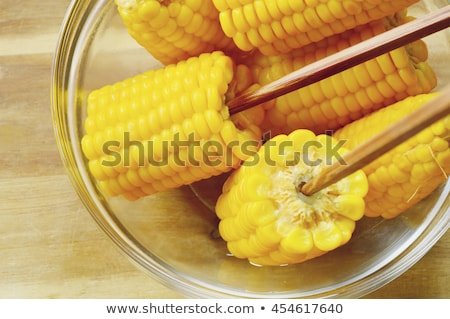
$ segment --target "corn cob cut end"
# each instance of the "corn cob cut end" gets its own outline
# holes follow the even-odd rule
[[[282,265],[299,263],[323,254],[345,244],[350,239],[355,227],[355,222],[363,216],[365,204],[363,198],[367,191],[367,180],[364,173],[359,171],[324,190],[308,197],[299,192],[299,186],[318,172],[327,160],[326,153],[321,147],[327,145],[336,145],[336,141],[328,135],[316,135],[308,130],[297,130],[288,135],[279,135],[266,142],[255,155],[244,162],[240,168],[232,173],[223,186],[223,192],[216,203],[216,213],[220,220],[219,229],[221,236],[227,243],[228,249],[235,257],[245,259],[256,265]],[[340,149],[341,154],[346,150]]]

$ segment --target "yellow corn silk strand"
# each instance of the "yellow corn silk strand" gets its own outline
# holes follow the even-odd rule
[[[366,216],[375,217],[381,216],[387,219],[394,218],[429,195],[440,185],[445,182],[450,172],[450,116],[447,116],[419,133],[363,168],[368,177],[369,185],[369,191],[366,197]],[[421,106],[439,93],[430,93],[407,98],[403,100],[369,115],[346,126],[335,133],[334,137],[345,142],[345,147],[352,149],[359,145],[385,128]]]
[[[230,54],[240,52],[234,44],[232,40],[225,35],[220,27],[219,14],[210,0],[182,0],[115,0],[120,15],[129,33],[135,40],[158,60],[164,64],[172,64],[200,54],[220,50]]]
[[[261,0],[242,0],[238,1],[220,0],[212,0],[215,6],[220,12],[220,21],[222,28],[227,36],[231,37],[239,48],[245,51],[256,49],[266,55],[274,55],[285,53],[308,44],[317,42],[325,38],[384,17],[406,8],[418,0],[280,0],[265,1]]]
[[[151,70],[120,82],[100,88],[89,95],[85,125],[86,134],[82,139],[82,149],[88,161],[89,169],[103,191],[110,196],[122,195],[131,200],[221,174],[239,166],[240,162],[256,151],[260,145],[260,134],[259,128],[246,119],[245,113],[241,114],[237,125],[230,118],[225,103],[225,97],[231,87],[236,91],[236,75],[249,73],[240,71],[242,66],[236,67],[231,59],[220,52],[203,54],[158,70]],[[242,83],[250,81],[243,79]]]
[[[235,257],[248,260],[255,265],[281,265],[299,263],[323,254],[347,243],[350,239],[355,227],[355,222],[363,216],[365,204],[363,198],[366,194],[368,186],[365,174],[359,171],[308,197],[298,192],[301,185],[313,177],[326,165],[330,165],[337,160],[343,160],[336,155],[342,155],[346,150],[339,145],[334,138],[327,135],[315,135],[312,131],[299,129],[288,135],[279,135],[271,139],[262,146],[256,154],[244,161],[241,167],[233,172],[223,185],[223,191],[216,204],[216,212],[219,219],[219,231],[229,250]]]
[[[262,131],[271,131],[274,135],[282,133],[287,134],[296,129],[303,128],[313,130],[316,134],[339,128],[369,113],[410,96],[429,92],[438,84],[435,74],[427,62],[428,54],[427,46],[420,40],[403,47],[399,48],[320,81],[275,99],[275,106],[266,109],[265,121]],[[387,30],[397,25],[412,19],[403,11],[388,18],[384,18],[331,37],[286,54],[268,57],[258,53],[252,55],[245,62],[250,68],[257,83],[261,85],[267,84],[291,72]]]

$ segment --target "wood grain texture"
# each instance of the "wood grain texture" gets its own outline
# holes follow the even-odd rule
[[[62,165],[55,143],[50,111],[49,92],[51,64],[61,21],[69,4],[69,0],[29,0],[26,5],[20,1],[2,0],[0,4],[0,259],[0,298],[181,298],[179,294],[167,288],[134,266],[96,225],[75,193]],[[430,251],[425,257],[402,276],[369,296],[375,298],[450,298],[450,236],[448,232]]]

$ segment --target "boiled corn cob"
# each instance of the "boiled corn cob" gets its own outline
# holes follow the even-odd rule
[[[82,139],[82,149],[88,160],[88,165],[93,177],[99,181],[99,187],[111,196],[122,195],[131,200],[157,192],[181,186],[225,172],[237,166],[259,147],[261,133],[255,125],[245,120],[245,113],[240,114],[235,124],[230,118],[225,104],[225,95],[234,93],[229,91],[229,86],[238,91],[248,80],[242,79],[239,86],[233,84],[236,80],[235,73],[239,75],[242,68],[233,64],[232,60],[221,52],[214,52],[201,55],[158,70],[151,70],[120,82],[100,88],[89,95],[85,125],[86,134]],[[257,108],[249,113],[255,115]]]
[[[286,134],[298,128],[306,128],[318,133],[339,128],[359,118],[368,113],[412,95],[430,92],[437,84],[436,76],[427,62],[428,52],[425,43],[420,40],[403,47],[399,48],[313,84],[277,98],[274,106],[266,110],[265,122],[262,129],[266,131],[271,131],[274,135],[282,133]],[[246,63],[250,68],[257,83],[262,85],[267,84],[291,72],[387,30],[412,18],[403,11],[388,18],[384,18],[331,37],[288,53],[276,56],[265,56],[261,54],[255,54],[248,58]]]
[[[235,170],[223,185],[223,191],[216,204],[216,213],[220,220],[219,231],[229,250],[235,257],[245,259],[256,265],[281,265],[298,263],[319,256],[344,244],[350,239],[355,227],[355,222],[363,216],[365,204],[363,198],[367,191],[367,181],[364,172],[358,171],[308,198],[299,192],[301,184],[307,181],[325,165],[330,165],[336,158],[330,157],[330,147],[339,149],[338,153],[343,154],[345,149],[339,147],[334,139],[327,135],[315,135],[312,131],[299,129],[288,135],[279,135],[266,142],[255,155],[247,159],[239,169]]]
[[[369,189],[366,199],[366,208],[365,215],[371,217],[381,216],[387,219],[394,218],[426,197],[447,179],[450,169],[450,116],[447,116],[382,156],[362,169],[368,177]],[[367,116],[346,126],[335,133],[335,138],[346,141],[345,147],[352,149],[359,145],[391,124],[397,121],[407,114],[418,108],[431,99],[439,93],[430,93],[407,98]]]
[[[203,53],[221,50],[229,54],[239,51],[231,39],[225,36],[220,26],[218,12],[210,0],[188,0],[184,1],[174,0],[169,1],[153,0],[115,0],[119,13],[131,36],[155,58],[164,64],[172,64]]]
[[[231,37],[239,48],[245,51],[250,51],[256,48],[266,55],[275,55],[288,52],[292,50],[321,40],[332,35],[337,34],[377,19],[387,16],[407,7],[418,0],[331,0],[327,1],[311,0],[275,0],[271,1],[255,0],[232,1],[226,0],[212,0],[220,13],[220,21],[222,28],[227,36]]]

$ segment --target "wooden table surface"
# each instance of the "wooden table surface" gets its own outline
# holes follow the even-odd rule
[[[14,0],[2,0],[0,6],[0,298],[177,298],[182,297],[135,268],[96,225],[73,190],[62,164],[55,143],[50,110],[50,83],[52,59],[61,22],[70,0],[29,0],[25,2]],[[373,298],[450,298],[450,232],[447,232],[427,254],[414,266],[400,277],[369,296]]]

